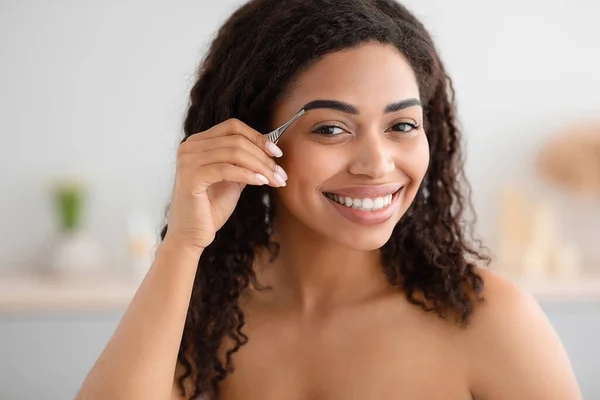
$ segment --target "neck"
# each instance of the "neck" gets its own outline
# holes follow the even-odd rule
[[[274,222],[272,239],[280,244],[279,254],[274,262],[268,264],[268,255],[260,256],[259,267],[257,271],[259,283],[273,287],[270,294],[278,304],[298,309],[303,314],[330,309],[363,301],[374,295],[380,294],[390,289],[381,265],[381,254],[379,249],[369,251],[352,249],[319,234],[288,214],[284,210]]]

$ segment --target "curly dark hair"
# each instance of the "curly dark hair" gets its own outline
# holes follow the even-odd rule
[[[453,323],[465,328],[477,302],[482,301],[483,280],[476,270],[476,262],[490,263],[478,242],[465,238],[475,219],[473,211],[471,224],[466,224],[462,214],[467,206],[472,210],[469,184],[465,181],[459,130],[456,123],[454,89],[428,32],[409,10],[392,0],[251,0],[233,13],[220,29],[199,69],[197,80],[191,91],[189,107],[184,125],[185,136],[182,141],[230,118],[240,119],[260,132],[272,131],[271,120],[275,102],[288,94],[295,75],[326,54],[368,42],[376,42],[393,45],[407,58],[416,75],[424,110],[424,125],[430,148],[430,164],[415,199],[396,227],[387,243],[381,248],[384,271],[390,284],[404,291],[409,301],[444,318],[453,316]],[[185,369],[177,384],[185,397],[184,381],[189,378],[196,385],[190,400],[212,390],[218,397],[220,382],[233,370],[232,355],[249,340],[243,331],[245,316],[239,305],[240,296],[250,284],[259,286],[253,267],[256,248],[266,248],[275,258],[278,247],[270,238],[270,226],[275,210],[263,201],[263,196],[272,191],[272,187],[248,185],[243,191],[235,211],[202,254],[199,262],[177,360]],[[221,361],[218,352],[225,338],[231,339],[233,344]],[[163,240],[168,229],[165,225],[161,235]]]

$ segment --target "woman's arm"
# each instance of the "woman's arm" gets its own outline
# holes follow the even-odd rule
[[[201,250],[184,246],[166,239],[159,247],[156,258],[109,342],[85,380],[76,398],[78,400],[103,400],[107,399],[148,400],[156,399],[165,400],[171,398],[177,358],[196,271]]]
[[[475,399],[490,400],[578,400],[582,399],[569,359],[559,338],[534,298],[499,276],[487,270],[480,270],[485,282],[485,291],[486,303],[478,307],[473,317],[472,326],[467,329],[469,361],[472,393]]]

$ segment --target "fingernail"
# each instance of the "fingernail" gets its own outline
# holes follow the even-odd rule
[[[278,173],[286,180],[288,179],[288,175],[287,174],[284,170],[283,168],[278,165],[276,167],[276,171],[274,171]]]
[[[281,157],[283,154],[282,150],[274,143],[270,141],[268,141],[266,145],[267,150],[272,154],[270,155],[277,157]]]
[[[257,173],[256,172],[256,177],[258,181],[263,183],[264,184],[268,184],[269,182],[269,181],[264,175]]]
[[[280,186],[286,186],[286,182],[284,178],[277,172],[274,175],[275,179]]]

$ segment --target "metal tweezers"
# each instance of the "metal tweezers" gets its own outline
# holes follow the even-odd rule
[[[271,132],[267,134],[266,133],[267,139],[268,139],[276,144],[281,136],[290,125],[302,115],[307,111],[303,108],[291,119],[287,122],[278,128]]]

